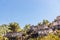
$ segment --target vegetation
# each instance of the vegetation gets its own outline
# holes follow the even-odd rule
[[[22,29],[20,27],[18,23],[15,22],[9,23],[9,24],[3,24],[3,25],[0,25],[0,40],[8,40],[14,36],[11,37],[11,35],[13,35],[13,34],[10,35],[10,37],[7,37],[8,36],[7,34],[9,33],[20,33],[19,35],[17,34],[17,36],[15,37],[15,39],[12,40],[60,40],[60,26],[59,26],[60,24],[58,25],[53,24],[54,22],[56,23],[56,22],[60,20],[59,18],[60,18],[60,17],[57,17],[58,18],[57,21],[55,20],[51,23],[48,20],[43,20],[44,21],[37,24],[35,27],[34,27],[34,25],[33,26],[29,24],[25,25],[25,27]],[[52,28],[53,32],[50,33],[50,32],[48,33],[46,32],[46,34],[45,34],[42,32],[42,34],[38,34],[38,36],[36,36],[40,27],[43,30],[44,27],[42,27],[43,25],[46,26],[50,28],[51,25],[51,28]],[[55,30],[53,30],[55,28]],[[34,29],[34,28],[36,28]],[[46,34],[48,34],[46,35]],[[55,26],[54,26],[55,25]],[[34,27],[34,28],[33,28]],[[47,29],[48,30],[48,29]],[[7,36],[6,35],[7,35]],[[22,36],[21,36],[22,35]],[[42,35],[42,36],[41,36]],[[34,37],[35,36],[35,37]]]

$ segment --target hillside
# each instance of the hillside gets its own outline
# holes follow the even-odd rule
[[[44,22],[40,22],[36,25],[31,25],[29,24],[25,25],[25,26],[22,30],[20,27],[18,23],[14,22],[8,24],[4,24],[0,25],[0,40],[60,40],[60,16],[58,16],[53,20],[55,21],[49,22],[49,21],[45,19],[45,20],[42,21]]]

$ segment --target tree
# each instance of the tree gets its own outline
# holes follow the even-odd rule
[[[37,24],[39,25],[39,26],[43,24],[41,22]]]
[[[3,35],[10,31],[8,28],[9,28],[9,26],[5,24],[4,24],[0,26],[0,35]]]
[[[6,40],[9,39],[3,36],[8,32],[10,32],[9,28],[8,30],[9,26],[5,24],[1,24],[3,25],[0,25],[0,40]]]
[[[43,24],[48,25],[49,23],[49,21],[47,20],[43,20]]]
[[[26,30],[30,29],[30,24],[26,24],[24,28],[24,30]]]
[[[21,29],[18,23],[14,22],[12,23],[10,23],[9,26],[10,28],[9,29],[13,32],[20,32],[21,30]]]

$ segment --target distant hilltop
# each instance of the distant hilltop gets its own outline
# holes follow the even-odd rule
[[[6,37],[10,40],[15,40],[16,38],[17,37],[18,37],[17,40],[20,40],[18,39],[23,40],[27,40],[31,38],[35,38],[47,36],[52,33],[53,35],[57,35],[60,39],[60,33],[59,35],[60,31],[60,16],[58,16],[54,19],[55,20],[50,23],[48,20],[43,20],[43,22],[41,22],[36,25],[31,25],[29,24],[25,25],[25,26],[22,30],[20,27],[18,23],[14,22],[7,24],[0,25],[0,31],[1,29],[0,34],[1,35],[4,37]]]

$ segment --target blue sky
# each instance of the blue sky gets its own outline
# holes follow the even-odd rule
[[[55,17],[60,15],[60,0],[0,0],[0,24],[7,24],[11,22],[15,22],[19,23],[22,28],[23,28],[25,24],[34,24],[34,25],[43,20],[44,19],[48,19],[49,21],[53,21],[53,20]]]

